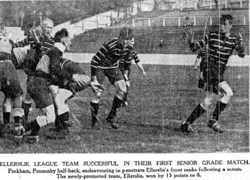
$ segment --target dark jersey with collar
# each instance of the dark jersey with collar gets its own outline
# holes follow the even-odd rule
[[[227,37],[224,35],[217,32],[218,33],[211,33],[206,35],[204,39],[198,42],[190,44],[190,48],[192,51],[196,51],[200,50],[208,45],[208,49],[209,57],[208,56],[209,62],[210,62],[215,64],[224,69],[225,69],[226,66],[230,56],[232,55],[234,49],[235,50],[237,51],[239,56],[243,58],[245,55],[244,47],[242,46],[237,45],[237,38],[235,34],[231,34]]]
[[[103,45],[99,50],[94,56],[91,61],[91,75],[93,76],[97,75],[98,69],[110,69],[117,68],[120,59],[127,59],[131,54],[133,50],[133,46],[132,45],[128,45],[126,48],[124,48],[118,43],[118,39],[116,38],[109,40],[103,44]]]

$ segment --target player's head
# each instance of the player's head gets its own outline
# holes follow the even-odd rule
[[[128,46],[131,42],[133,38],[133,30],[129,28],[125,27],[123,27],[120,31],[118,40],[120,44],[124,47]]]
[[[51,35],[53,27],[54,27],[54,24],[52,20],[47,18],[43,20],[42,23],[42,27],[44,34],[49,35]]]
[[[220,28],[221,32],[227,34],[225,33],[230,33],[231,29],[232,29],[233,19],[232,15],[228,14],[224,14],[226,15],[222,15],[220,21]]]
[[[69,33],[67,29],[64,28],[59,31],[57,32],[56,33],[54,37],[54,41],[62,44],[66,47],[66,50],[69,50],[71,43],[71,39],[69,35]]]

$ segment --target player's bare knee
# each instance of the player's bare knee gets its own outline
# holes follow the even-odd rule
[[[49,123],[54,123],[55,121],[55,117],[56,119],[55,114],[54,105],[51,105],[47,107],[46,106],[45,111],[48,124]]]
[[[11,105],[12,104],[3,104],[3,112],[7,112],[10,113],[12,108]]]
[[[22,108],[22,96],[19,96],[15,98],[13,100],[13,108]]]
[[[94,97],[91,102],[95,103],[99,103],[101,98],[102,93],[100,92],[94,92]]]
[[[213,98],[214,100],[213,96],[207,96],[202,103],[203,104],[201,104],[204,109],[207,110],[209,109],[213,102]]]
[[[24,110],[21,108],[14,108],[13,111],[13,116],[16,117],[22,117],[24,114]]]
[[[121,81],[117,81],[115,84],[115,85],[117,89],[117,93],[121,94],[125,94],[127,90],[126,84],[124,80],[120,80]]]

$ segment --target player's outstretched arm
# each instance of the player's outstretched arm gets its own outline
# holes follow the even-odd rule
[[[147,74],[144,69],[142,63],[140,61],[136,63],[139,69],[140,69],[143,74],[143,76],[145,76],[146,78]]]

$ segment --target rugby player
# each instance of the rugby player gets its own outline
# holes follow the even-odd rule
[[[133,49],[129,44],[131,43],[133,36],[133,30],[125,27],[120,30],[119,37],[106,41],[96,54],[94,56],[91,61],[91,78],[92,82],[97,82],[103,84],[105,77],[109,78],[110,83],[116,87],[116,94],[113,100],[113,103],[109,114],[106,119],[107,122],[110,123],[111,127],[118,130],[119,127],[116,116],[117,114],[117,110],[119,109],[123,102],[125,94],[127,91],[126,84],[122,74],[119,68],[119,60],[127,56],[128,57],[131,53]],[[92,128],[97,127],[98,118],[97,118],[99,107],[100,98],[102,93],[98,92],[94,92],[94,98],[90,103],[91,107],[92,121]]]
[[[187,30],[188,40],[190,47],[190,49],[194,52],[199,50],[207,45],[209,46],[208,53],[209,51],[208,61],[205,65],[204,70],[204,78],[206,82],[206,96],[203,102],[196,107],[190,115],[183,123],[179,129],[184,132],[189,132],[193,131],[191,125],[194,121],[206,111],[212,103],[216,97],[215,95],[221,92],[223,96],[217,103],[216,107],[213,113],[212,117],[208,122],[207,126],[217,132],[222,133],[224,130],[218,125],[219,116],[225,108],[229,102],[233,95],[233,91],[225,80],[223,75],[226,69],[226,66],[229,58],[232,54],[235,49],[237,52],[239,57],[244,58],[245,54],[245,50],[243,44],[242,36],[239,32],[239,35],[233,34],[232,35],[231,31],[233,24],[233,19],[232,15],[228,14],[222,16],[220,20],[220,31],[215,33],[210,33],[206,35],[204,39],[198,42],[193,41],[192,29]]]
[[[124,99],[123,106],[127,106],[128,105],[128,101],[127,99],[128,93],[130,86],[130,77],[132,61],[134,60],[136,64],[143,74],[144,77],[148,75],[147,74],[144,70],[143,66],[139,58],[138,57],[137,53],[134,49],[133,47],[134,45],[134,38],[132,38],[131,43],[128,45],[131,46],[131,50],[132,49],[130,54],[122,59],[119,60],[119,67],[123,75],[125,82],[126,82],[127,90],[124,96]]]
[[[19,81],[17,72],[15,67],[11,60],[12,56],[11,57],[12,51],[12,42],[7,38],[3,36],[0,36],[0,75],[1,73],[0,80],[0,90],[4,93],[5,97],[3,104],[3,125],[1,124],[0,132],[1,136],[5,135],[5,133],[12,132],[14,133],[16,139],[21,139],[25,131],[22,125],[21,125],[23,113],[22,104],[22,96],[23,92]],[[14,127],[10,126],[11,104],[13,104],[13,109],[14,123],[15,121]]]
[[[77,92],[82,90],[91,85],[90,83],[90,79],[85,73],[78,63],[75,63],[62,57],[64,52],[70,48],[71,42],[68,31],[66,29],[62,29],[55,34],[54,38],[55,42],[54,47],[47,51],[45,55],[41,59],[38,64],[33,79],[28,87],[28,90],[31,96],[34,100],[36,104],[37,108],[41,109],[45,113],[43,116],[39,116],[33,121],[28,124],[27,130],[32,130],[30,136],[31,139],[37,139],[40,128],[47,124],[55,121],[55,111],[53,103],[53,99],[56,106],[57,118],[56,116],[57,122],[55,131],[47,134],[47,137],[52,138],[64,138],[69,132],[68,126],[69,112],[69,108],[67,104],[67,100],[71,97]]]
[[[54,24],[52,20],[47,18],[42,21],[42,26],[40,30],[40,27],[34,28],[29,31],[28,35],[24,40],[16,42],[14,45],[14,48],[29,46],[30,46],[30,50],[28,52],[24,62],[21,67],[25,72],[27,75],[27,85],[35,71],[37,64],[43,55],[52,47],[53,47],[54,43],[53,37],[51,35]],[[24,119],[25,123],[28,119],[29,111],[32,102],[31,98],[27,92],[26,95],[22,105],[24,110]]]

